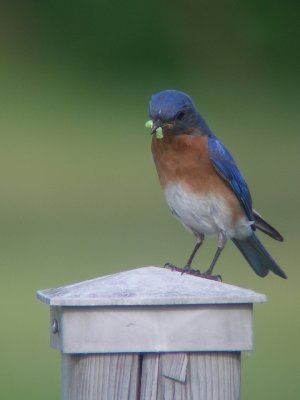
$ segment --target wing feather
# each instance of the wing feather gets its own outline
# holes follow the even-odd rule
[[[242,206],[249,221],[254,221],[254,218],[252,210],[252,201],[249,189],[247,184],[244,178],[241,174],[233,158],[229,152],[226,148],[215,136],[212,135],[208,137],[208,148],[209,158],[217,172],[220,175],[233,191],[240,202]],[[255,229],[254,223],[252,228]]]

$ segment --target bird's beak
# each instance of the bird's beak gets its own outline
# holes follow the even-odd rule
[[[159,127],[160,129],[161,127],[161,122],[160,120],[156,120],[155,122],[154,120],[151,128],[151,134],[157,133],[156,132]]]
[[[163,131],[161,126],[161,122],[160,120],[152,121],[154,120],[150,120],[146,122],[145,125],[146,128],[150,128],[150,131],[151,135],[155,134],[157,139],[162,139],[163,137]]]

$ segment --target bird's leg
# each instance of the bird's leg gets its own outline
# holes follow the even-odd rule
[[[185,266],[183,270],[183,272],[189,273],[190,272],[192,268],[191,269],[192,262],[198,250],[202,244],[204,239],[204,235],[202,234],[200,235],[198,235],[197,238],[195,246]]]
[[[163,267],[169,268],[175,271],[181,272],[181,274],[187,273],[188,274],[199,277],[219,281],[223,281],[220,275],[213,276],[212,273],[214,267],[226,243],[227,239],[226,234],[221,230],[218,237],[218,247],[213,259],[212,263],[207,271],[202,273],[198,270],[194,270],[191,268],[192,262],[194,258],[204,239],[204,235],[197,235],[197,239],[196,244],[184,268],[180,268],[170,263],[166,263]]]
[[[192,271],[196,273],[196,272],[200,274],[200,272],[198,271],[193,271],[191,267],[192,262],[194,258],[204,239],[204,235],[202,233],[201,235],[197,235],[196,243],[194,248],[184,268],[180,268],[168,262],[164,265],[165,268],[169,268],[173,270],[173,271],[177,271],[183,273],[191,273]]]
[[[215,265],[221,253],[224,248],[227,241],[227,238],[225,232],[221,231],[220,231],[218,235],[218,247],[215,254],[211,264],[207,271],[206,270],[205,275],[210,276],[212,276],[212,272]],[[219,277],[218,275],[217,277]]]

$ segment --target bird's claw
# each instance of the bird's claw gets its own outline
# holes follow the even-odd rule
[[[221,275],[211,275],[206,272],[202,273],[198,274],[200,275],[197,274],[196,276],[202,277],[202,278],[216,281],[221,282],[222,282],[222,278]]]
[[[182,271],[182,269],[177,267],[173,264],[169,262],[165,263],[163,267],[166,268],[168,268],[172,270],[173,272],[174,270],[180,272],[178,271]]]
[[[210,275],[209,273],[205,272],[202,273],[198,270],[193,269],[188,265],[187,265],[183,268],[178,267],[171,263],[168,262],[164,264],[164,268],[168,268],[172,270],[172,271],[176,271],[181,273],[181,275],[186,274],[187,274],[199,277],[206,279],[222,282],[222,277],[219,275]]]

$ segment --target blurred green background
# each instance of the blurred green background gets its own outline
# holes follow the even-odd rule
[[[255,208],[276,226],[287,240],[282,244],[263,237],[265,245],[290,277],[286,282],[272,274],[263,280],[256,276],[233,246],[229,244],[216,268],[225,282],[250,288],[268,295],[268,304],[254,306],[254,352],[243,356],[242,375],[242,399],[300,399],[299,340],[300,334],[299,265],[299,105],[300,36],[298,2],[290,0],[274,2],[269,0],[217,1],[113,1],[78,0],[20,1],[0,2],[0,129],[0,181],[1,343],[1,399],[59,399],[60,369],[59,354],[48,346],[48,308],[35,300],[35,290],[70,283],[145,265],[161,265],[168,260],[183,265],[193,246],[193,237],[171,216],[164,202],[150,153],[150,135],[144,127],[149,97],[153,92],[166,88],[177,88],[190,94],[211,127],[233,153],[251,188]],[[216,242],[208,239],[196,259],[195,267],[206,268],[212,257]]]

